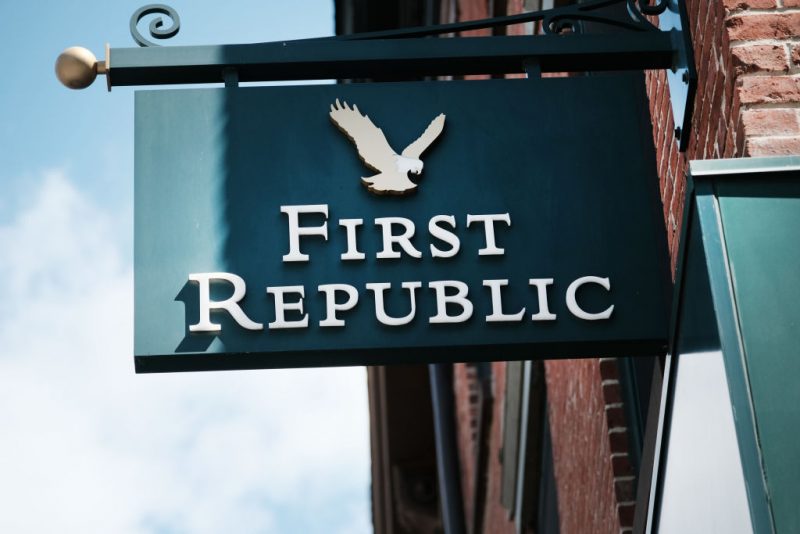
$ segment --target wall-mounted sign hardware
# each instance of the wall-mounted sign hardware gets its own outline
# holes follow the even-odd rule
[[[651,69],[666,69],[679,149],[685,151],[689,136],[681,134],[689,130],[696,86],[692,47],[683,0],[590,0],[553,9],[466,22],[304,40],[235,45],[162,47],[144,37],[137,26],[149,16],[155,16],[147,27],[152,38],[164,40],[177,34],[181,26],[177,12],[169,6],[158,4],[145,6],[135,12],[130,21],[131,34],[140,48],[112,48],[107,50],[105,60],[98,62],[89,50],[67,49],[58,59],[56,69],[59,79],[70,88],[84,88],[91,84],[98,74],[105,74],[109,90],[114,86],[213,83],[235,86],[240,82],[286,80],[364,78],[406,80],[429,76],[460,76],[472,74],[502,74],[531,72],[526,66],[536,65],[536,72],[617,71]],[[524,23],[540,24],[543,35],[426,39],[430,36],[453,35],[470,30],[500,27]],[[659,17],[658,27],[648,17]]]

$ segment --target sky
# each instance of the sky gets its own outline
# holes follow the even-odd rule
[[[370,532],[368,414],[365,369],[354,368],[135,375],[133,367],[132,237],[133,215],[133,88],[116,88],[109,93],[101,76],[88,90],[69,91],[56,80],[53,67],[57,55],[68,46],[83,45],[102,59],[106,41],[114,48],[135,46],[128,29],[130,14],[147,2],[113,1],[64,1],[6,2],[0,32],[5,38],[5,76],[0,89],[0,431],[0,533],[175,533]],[[170,0],[181,17],[181,32],[165,46],[274,41],[332,34],[333,0],[248,1]]]

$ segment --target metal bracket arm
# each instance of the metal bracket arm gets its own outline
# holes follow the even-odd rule
[[[428,76],[483,74],[500,74],[524,72],[524,60],[536,57],[544,72],[662,69],[671,67],[674,53],[672,35],[666,31],[618,36],[613,35],[481,37],[449,39],[425,39],[331,40],[323,42],[312,40],[240,45],[111,49],[110,86],[210,83],[223,82],[223,69],[236,68],[241,82],[349,78],[407,79]]]
[[[107,50],[105,62],[98,62],[88,50],[76,47],[65,51],[58,59],[56,68],[59,79],[70,88],[82,88],[90,85],[98,74],[106,74],[109,89],[114,86],[214,83],[235,87],[238,82],[363,78],[386,80],[416,79],[427,76],[499,75],[525,72],[525,65],[537,64],[537,72],[571,72],[666,69],[679,149],[686,149],[696,86],[696,74],[684,0],[590,0],[554,9],[475,21],[305,40],[235,45],[161,47],[143,37],[136,26],[145,16],[165,15],[171,23],[168,27],[160,16],[149,24],[151,38],[166,39],[178,33],[180,22],[175,10],[160,3],[138,9],[131,19],[131,34],[143,48],[116,48]],[[530,22],[537,24],[542,34],[529,36],[466,37],[434,39],[428,37]]]

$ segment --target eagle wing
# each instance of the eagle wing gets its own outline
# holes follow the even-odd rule
[[[419,159],[420,155],[436,140],[441,133],[443,129],[445,121],[445,115],[441,114],[434,118],[431,122],[421,136],[416,140],[407,146],[402,152],[402,156]]]
[[[366,166],[377,172],[396,170],[395,158],[396,154],[389,144],[381,129],[375,126],[368,116],[362,114],[355,105],[351,108],[346,102],[342,105],[337,98],[335,105],[331,105],[330,117],[337,126],[356,146],[360,158]]]

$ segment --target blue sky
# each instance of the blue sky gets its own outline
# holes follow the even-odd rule
[[[215,532],[365,532],[370,530],[368,421],[365,370],[361,368],[134,375],[132,357],[133,88],[117,88],[108,94],[102,77],[86,91],[69,91],[53,75],[54,58],[66,47],[81,44],[102,58],[106,41],[113,47],[135,46],[128,32],[129,17],[143,2],[109,1],[9,3],[0,22],[6,41],[6,75],[0,87],[0,183],[0,395],[0,532],[210,533]],[[165,45],[255,42],[329,35],[333,30],[333,0],[216,2],[195,0],[169,2],[181,15],[182,31]]]

